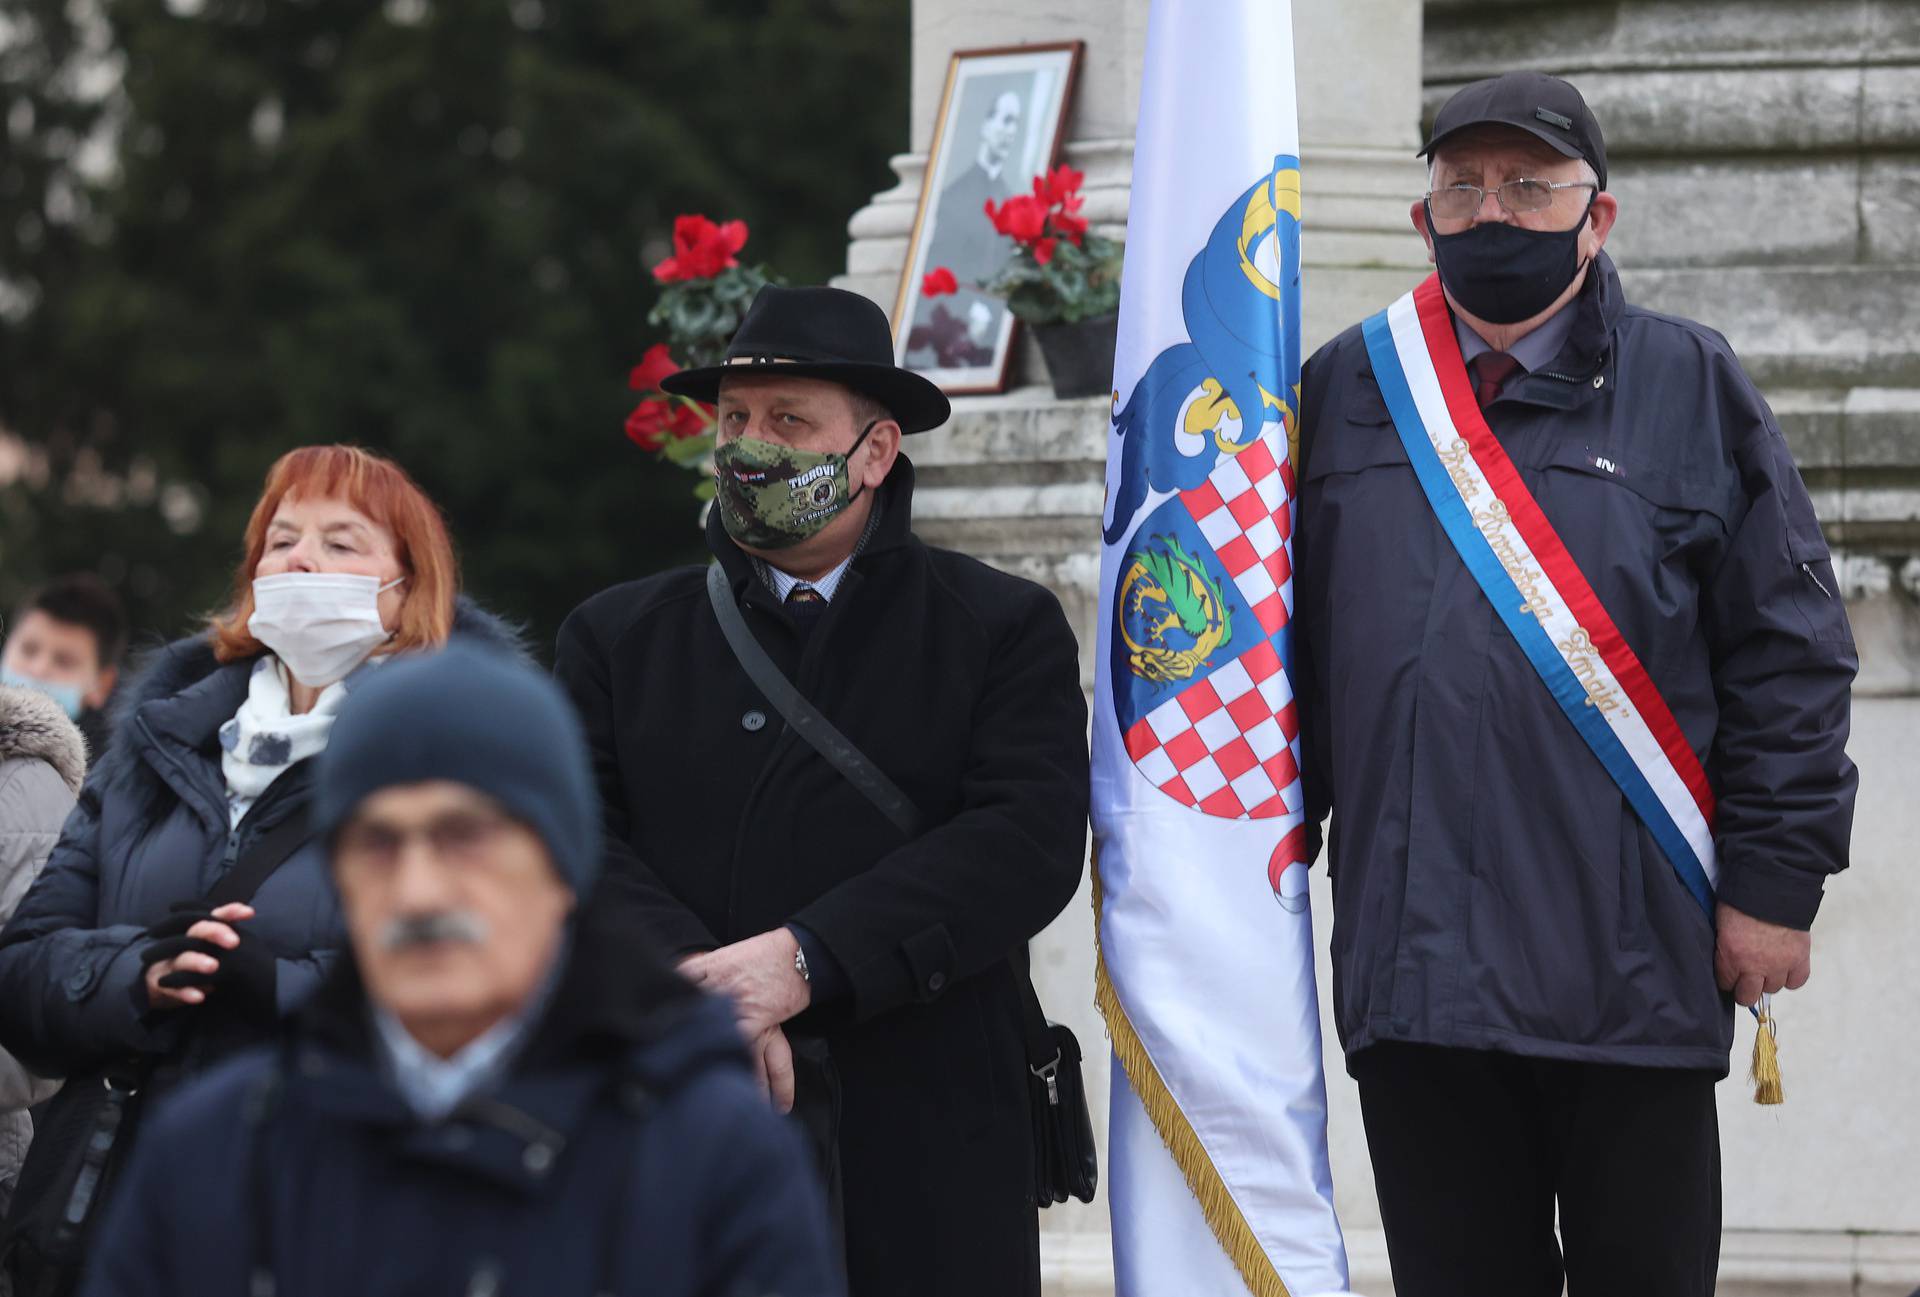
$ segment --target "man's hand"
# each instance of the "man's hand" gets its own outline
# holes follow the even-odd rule
[[[1716,978],[1721,991],[1731,991],[1739,1005],[1751,1007],[1764,994],[1798,989],[1809,980],[1811,943],[1810,933],[1757,920],[1723,903],[1716,906],[1717,938],[1715,957]]]
[[[795,1099],[795,1074],[792,1050],[782,1029],[775,1026],[748,1042],[749,1053],[759,1087],[776,1111],[783,1114],[791,1112]]]
[[[805,1009],[811,1001],[811,989],[794,966],[799,943],[785,927],[709,952],[690,957],[679,965],[681,973],[706,991],[732,998],[742,1030],[751,1044]],[[791,1061],[789,1053],[786,1064],[791,1088]],[[785,1049],[784,1034],[779,1047]]]
[[[147,966],[145,978],[149,1004],[156,1009],[171,1009],[204,1002],[211,987],[188,986],[168,987],[160,985],[161,980],[177,971],[210,977],[218,973],[221,964],[215,956],[195,951],[186,951],[173,957],[159,960]],[[225,950],[234,950],[240,943],[240,936],[231,925],[254,917],[255,912],[249,905],[235,902],[214,910],[211,917],[193,924],[183,935],[187,939],[204,942]]]

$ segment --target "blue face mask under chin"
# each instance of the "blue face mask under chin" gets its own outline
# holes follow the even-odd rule
[[[9,670],[0,667],[0,685],[33,690],[49,696],[62,708],[70,719],[78,720],[84,707],[82,691],[77,685],[46,681]]]

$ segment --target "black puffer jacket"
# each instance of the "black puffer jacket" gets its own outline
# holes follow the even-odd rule
[[[1308,703],[1303,732],[1308,820],[1332,813],[1333,963],[1338,1028],[1349,1054],[1384,1039],[1578,1059],[1727,1070],[1732,1002],[1715,988],[1712,925],[1622,795],[1565,718],[1451,545],[1425,500],[1380,394],[1357,326],[1323,347],[1307,366],[1303,394],[1304,474],[1296,543],[1299,695]],[[1541,371],[1512,380],[1486,412],[1489,426],[1669,705],[1716,792],[1720,900],[1762,920],[1804,928],[1812,923],[1826,876],[1845,867],[1857,775],[1845,752],[1856,655],[1825,541],[1778,425],[1722,336],[1697,324],[1628,306],[1604,254],[1575,304],[1576,320],[1561,355]]]
[[[219,1017],[219,1030],[206,1030],[216,1000],[158,1015],[146,1011],[142,959],[148,928],[166,917],[172,904],[202,897],[254,840],[306,806],[310,793],[310,762],[297,763],[282,774],[232,828],[216,732],[242,705],[253,661],[218,664],[204,635],[159,649],[127,689],[108,758],[89,775],[78,804],[41,874],[0,935],[0,1044],[43,1075],[67,1076],[142,1055],[166,1058],[170,1072],[194,1072],[258,1033]],[[276,956],[276,994],[283,1012],[307,998],[329,967],[343,938],[338,906],[319,843],[308,843],[278,868],[257,892],[246,931],[268,942]],[[455,630],[518,652],[514,631],[463,600]]]

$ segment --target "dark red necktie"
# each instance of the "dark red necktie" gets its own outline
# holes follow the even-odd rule
[[[793,587],[783,601],[789,611],[800,624],[809,625],[826,609],[828,601],[818,590],[810,586],[802,584]]]
[[[1472,364],[1475,380],[1475,395],[1479,405],[1483,410],[1495,400],[1505,382],[1521,365],[1511,354],[1491,350],[1476,357]]]

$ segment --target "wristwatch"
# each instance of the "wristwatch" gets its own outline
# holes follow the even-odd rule
[[[797,946],[794,957],[794,968],[803,981],[810,983],[810,972],[804,949]]]

